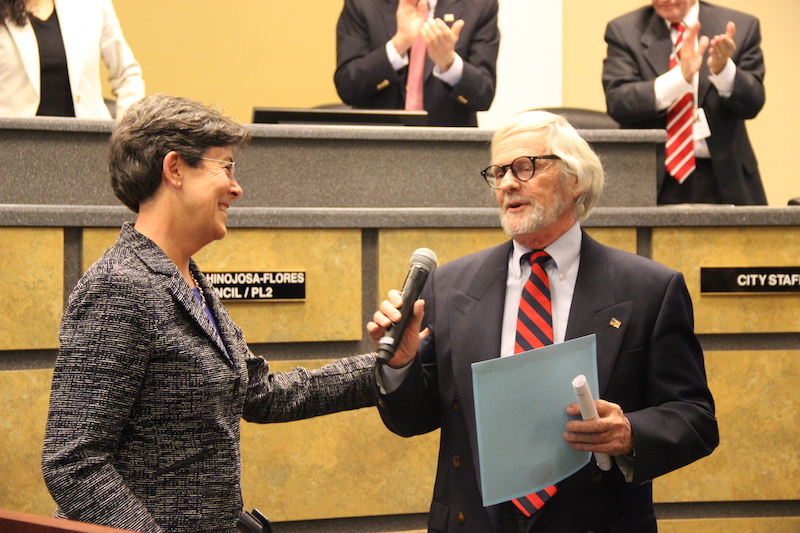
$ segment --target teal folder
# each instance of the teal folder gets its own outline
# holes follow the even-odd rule
[[[591,452],[574,451],[563,439],[566,423],[570,418],[564,409],[576,400],[571,381],[580,374],[585,375],[594,398],[598,399],[598,382],[596,356],[596,337],[591,335],[506,357],[472,363],[473,383],[483,505],[489,506],[539,491],[564,479],[584,467],[592,458]]]

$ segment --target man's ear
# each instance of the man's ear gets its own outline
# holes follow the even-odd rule
[[[171,186],[179,189],[182,185],[183,170],[185,163],[182,157],[176,151],[171,151],[164,157],[162,169],[162,179]]]
[[[577,176],[573,175],[569,175],[568,180],[568,185],[573,199],[576,199],[581,196],[584,192],[583,188],[579,184]]]

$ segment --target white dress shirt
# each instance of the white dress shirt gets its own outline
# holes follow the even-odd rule
[[[564,341],[580,260],[580,249],[582,237],[580,225],[576,222],[568,231],[543,250],[549,254],[551,259],[544,267],[550,283],[554,343],[559,343]],[[513,355],[516,335],[516,325],[520,299],[524,286],[531,275],[531,264],[527,261],[521,263],[522,255],[532,251],[514,241],[511,255],[510,253],[502,328],[500,357]]]

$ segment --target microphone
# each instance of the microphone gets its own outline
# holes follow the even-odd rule
[[[401,294],[403,301],[400,311],[401,319],[387,328],[383,336],[379,340],[378,354],[379,362],[388,362],[392,357],[396,348],[396,343],[400,342],[408,321],[411,317],[414,303],[419,297],[429,274],[435,269],[437,259],[434,252],[426,248],[419,248],[412,253],[410,260],[410,267]]]

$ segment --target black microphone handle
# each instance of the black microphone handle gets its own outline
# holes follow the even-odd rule
[[[378,351],[379,361],[387,362],[392,358],[397,346],[402,338],[408,322],[413,314],[413,307],[415,302],[419,297],[424,286],[429,272],[425,269],[417,265],[413,265],[409,271],[402,292],[403,302],[400,309],[401,317],[399,321],[389,326],[380,340]]]

